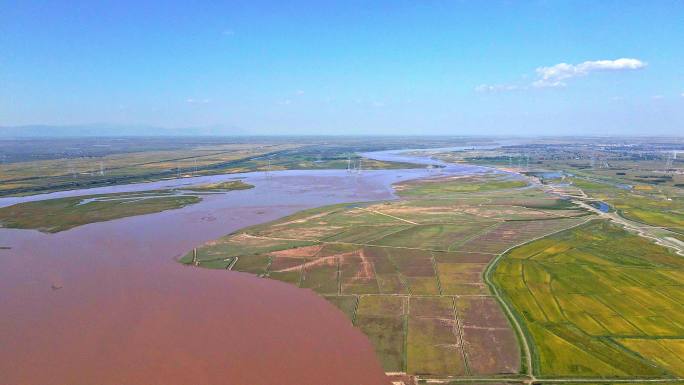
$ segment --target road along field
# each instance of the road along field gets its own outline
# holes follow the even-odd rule
[[[684,259],[671,250],[657,245],[605,220],[593,220],[587,223],[514,249],[504,255],[495,267],[494,280],[524,326],[526,335],[531,343],[537,374],[546,377],[640,378],[682,378],[684,372]]]
[[[684,191],[680,188],[654,187],[647,185],[638,185],[631,189],[620,188],[606,183],[601,183],[578,178],[573,178],[573,184],[584,192],[588,197],[606,202],[615,210],[617,214],[629,220],[646,225],[660,227],[675,237],[684,237]]]
[[[555,184],[580,188],[587,197],[607,203],[611,210],[626,219],[646,225],[661,227],[671,237],[684,242],[684,163],[681,159],[671,158],[672,152],[658,150],[659,145],[647,144],[640,149],[571,143],[521,146],[471,151],[455,151],[439,153],[434,156],[447,162],[481,164],[517,171],[533,177],[541,183],[548,185]],[[667,146],[682,147],[677,139]]]
[[[517,343],[516,332],[483,279],[488,264],[504,251],[512,247],[579,224],[588,219],[588,212],[542,192],[506,175],[492,173],[478,176],[461,176],[402,183],[396,186],[402,199],[385,202],[333,205],[301,212],[271,223],[247,228],[196,248],[181,259],[184,264],[244,272],[283,281],[315,291],[337,306],[361,330],[368,336],[387,372],[403,372],[423,378],[452,378],[460,376],[480,376],[517,375],[521,370],[521,349]]]

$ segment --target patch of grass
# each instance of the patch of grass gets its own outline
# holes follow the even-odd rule
[[[467,239],[483,229],[485,225],[473,224],[416,225],[397,232],[372,242],[372,244],[391,246],[408,247],[447,251],[452,244],[461,240]]]
[[[410,298],[409,305],[410,313],[416,316],[425,317],[433,317],[451,319],[454,317],[454,307],[453,298],[444,296],[436,297],[420,297],[414,296]]]
[[[550,210],[562,210],[577,209],[578,207],[570,201],[565,199],[556,199],[552,200],[523,201],[519,204],[522,206],[528,208]]]
[[[405,301],[405,297],[395,296],[371,295],[369,296],[364,296],[360,297],[357,312],[358,315],[378,316],[399,316],[404,315]]]
[[[265,273],[271,260],[271,258],[267,255],[243,255],[239,256],[237,261],[233,267],[233,270],[250,273],[257,275],[261,275]]]
[[[343,231],[332,236],[324,238],[325,241],[333,241],[355,243],[363,244],[368,243],[374,243],[373,241],[387,235],[395,233],[409,227],[410,225],[369,226],[361,225],[347,228]]]
[[[230,257],[238,257],[238,264],[241,264],[240,259],[247,257],[245,263],[255,256],[259,256],[263,258],[265,254],[276,251],[292,249],[298,247],[302,247],[314,245],[314,242],[302,241],[276,240],[258,238],[254,238],[242,233],[226,236],[214,241],[208,243],[201,247],[189,252],[180,259],[180,262],[188,264],[192,262],[195,257],[199,262],[212,260],[223,259]],[[268,265],[273,260],[272,256],[266,255],[266,260],[262,259],[258,262],[254,261],[257,265],[256,270],[266,261]],[[248,267],[250,270],[255,267],[250,263]]]
[[[355,326],[368,336],[375,349],[376,352],[385,371],[392,372],[399,372],[404,370],[404,316],[388,316],[362,315],[357,313],[355,321]]]
[[[216,269],[225,269],[229,267],[233,262],[233,258],[228,258],[224,260],[218,259],[219,260],[204,261],[199,263],[199,266],[207,268]]]
[[[201,201],[200,197],[189,195],[170,195],[161,193],[157,196],[144,195],[140,193],[132,193],[130,194],[119,194],[73,197],[21,203],[0,209],[0,223],[3,227],[27,229],[36,229],[43,232],[55,233],[86,224],[105,221],[132,216],[154,213],[172,209],[177,209]]]
[[[358,297],[354,296],[325,296],[324,298],[332,303],[342,311],[352,323],[354,321],[356,314],[356,310],[358,302]]]
[[[321,294],[335,294],[339,292],[338,269],[338,261],[335,259],[331,260],[327,260],[323,263],[317,264],[310,264],[304,267],[304,271],[300,287],[309,288]]]
[[[301,270],[293,270],[295,271],[277,272],[271,272],[267,273],[269,278],[275,279],[281,281],[292,284],[296,286],[298,285],[301,279],[302,274]]]
[[[182,190],[197,192],[227,192],[237,190],[242,190],[254,188],[254,186],[238,180],[239,181],[229,181],[203,185],[193,186]]]
[[[527,186],[528,182],[521,180],[511,179],[507,177],[498,175],[487,175],[483,176],[454,177],[446,178],[438,178],[430,180],[412,181],[402,183],[397,186],[397,190],[400,195],[404,197],[419,197],[423,198],[451,196],[455,194],[482,192],[497,190],[521,188]]]
[[[456,375],[463,375],[465,371],[465,366],[460,351],[458,336],[454,333],[453,318],[448,319],[433,317],[414,317],[410,316],[408,322],[407,359],[407,372],[411,374]]]

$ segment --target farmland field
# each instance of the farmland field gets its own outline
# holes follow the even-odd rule
[[[356,172],[362,161],[365,168],[404,167],[406,164],[364,160],[363,156],[344,153],[345,145],[282,148],[281,142],[268,155],[256,154],[226,162],[202,164],[191,147],[177,154],[191,157],[176,163],[192,170],[188,175],[181,174],[181,178],[147,187],[156,190],[129,192],[119,188],[104,188],[98,196],[61,193],[64,198],[40,200],[41,197],[8,198],[9,202],[25,202],[0,208],[2,227],[34,229],[51,234],[87,224],[132,216],[170,211],[151,221],[152,215],[111,224],[127,231],[126,223],[162,223],[166,218],[182,218],[171,223],[179,226],[171,237],[183,232],[185,220],[201,229],[171,254],[187,267],[174,266],[185,273],[212,276],[229,281],[246,279],[264,286],[272,285],[315,298],[314,293],[329,302],[318,302],[360,338],[391,380],[405,383],[666,383],[684,379],[684,317],[680,176],[673,176],[673,182],[656,182],[657,171],[625,172],[624,179],[641,177],[654,183],[627,186],[604,169],[573,168],[573,173],[523,170],[521,166],[510,170],[445,165],[444,168],[395,172]],[[261,209],[261,200],[270,201],[280,174],[271,171],[291,168],[350,168],[349,172],[283,172],[286,190],[279,191],[287,203],[273,212]],[[170,164],[154,162],[141,166],[144,169],[160,166],[159,173],[118,169],[129,176],[156,179],[171,172]],[[184,179],[182,176],[267,169],[255,176]],[[301,208],[353,199],[375,199],[374,201],[333,204],[297,212],[264,224]],[[26,193],[62,188],[51,183],[61,178],[59,175]],[[56,240],[90,230],[87,228],[59,235],[25,233]],[[3,253],[15,250],[12,237],[16,230],[7,230],[9,245],[0,245]],[[365,188],[367,181],[380,174],[383,188]],[[395,183],[396,200],[386,186],[396,179],[419,178]],[[97,181],[97,169],[77,177]],[[228,231],[215,218],[230,215]],[[229,272],[191,272],[192,266]],[[300,173],[320,176],[312,185]],[[341,195],[364,188],[370,195]],[[146,155],[163,157],[166,150],[152,151]],[[541,164],[564,166],[557,158]],[[59,276],[51,290],[63,290]],[[57,158],[29,162],[61,162]],[[239,298],[246,304],[253,300],[248,296]],[[322,200],[308,201],[309,194]],[[293,287],[265,280],[278,280]],[[333,191],[344,181],[342,191]],[[184,210],[175,210],[202,201]]]
[[[589,148],[580,145],[550,144],[544,146],[526,145],[490,150],[467,151],[443,153],[436,155],[445,161],[484,164],[517,171],[537,179],[543,184],[566,184],[579,188],[590,198],[606,202],[620,215],[627,219],[649,225],[662,227],[670,231],[673,237],[680,237],[684,232],[684,175],[682,168],[684,162],[681,158],[667,159],[673,154],[650,144],[644,146],[638,151],[628,147],[601,147]],[[680,148],[682,144],[669,144],[675,148]]]
[[[526,332],[534,347],[534,358],[540,375],[576,377],[675,377],[684,375],[684,362],[681,358],[684,339],[684,314],[682,310],[684,295],[684,259],[672,251],[654,244],[606,221],[595,220],[590,222],[514,249],[507,253],[497,265],[494,277],[496,285],[501,288],[526,327]]]
[[[198,248],[181,258],[182,263],[201,267],[230,269],[282,281],[317,292],[336,306],[369,338],[387,372],[402,372],[427,378],[443,378],[451,376],[516,375],[520,372],[520,353],[516,333],[482,278],[487,266],[498,254],[511,247],[586,221],[588,212],[535,189],[528,189],[525,181],[494,173],[469,177],[450,178],[441,191],[436,179],[428,179],[429,188],[418,182],[404,182],[397,186],[401,199],[393,201],[357,204],[341,204],[303,211],[277,221],[244,229]]]

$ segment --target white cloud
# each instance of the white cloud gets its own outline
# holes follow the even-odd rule
[[[654,95],[653,94],[652,99],[657,100],[663,99],[665,97],[662,95]]]
[[[680,93],[682,94],[680,96],[684,97],[684,93]]]
[[[230,37],[228,36],[233,36],[235,34],[233,30],[229,29],[227,29],[222,31],[222,35],[226,36]]]
[[[305,93],[305,91],[300,89],[301,90],[297,90],[296,93],[296,95],[304,95]]]
[[[498,92],[505,91],[524,90],[532,87],[537,88],[564,87],[568,79],[585,76],[593,72],[608,71],[626,71],[644,69],[648,64],[638,59],[630,58],[621,58],[614,60],[605,60],[587,61],[577,64],[560,63],[549,67],[539,67],[535,70],[537,78],[529,84],[525,85],[507,84],[493,84],[495,85],[481,84],[474,89],[478,92]]]
[[[585,76],[592,72],[603,71],[615,71],[636,70],[645,68],[647,64],[637,59],[629,58],[622,58],[614,60],[609,60],[587,61],[576,65],[564,63],[560,63],[550,67],[540,67],[535,70],[539,78],[531,84],[536,87],[561,87],[566,85],[564,81],[571,78]]]

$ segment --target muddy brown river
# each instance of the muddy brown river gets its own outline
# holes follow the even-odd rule
[[[207,196],[202,202],[181,209],[87,225],[55,234],[45,234],[31,230],[0,229],[0,246],[11,249],[0,249],[0,384],[7,385],[154,385],[220,385],[387,385],[387,380],[367,338],[353,327],[342,313],[312,291],[242,273],[185,267],[174,260],[201,243],[250,225],[273,220],[302,209],[335,203],[387,199],[393,198],[392,182],[431,175],[424,170],[387,170],[351,174],[345,171],[292,171],[242,174],[246,182],[256,185],[254,189]],[[224,175],[47,194],[29,197],[0,199],[1,206],[23,201],[109,192],[138,191],[227,180],[237,175]],[[444,173],[468,173],[482,170],[471,166],[451,166]]]

